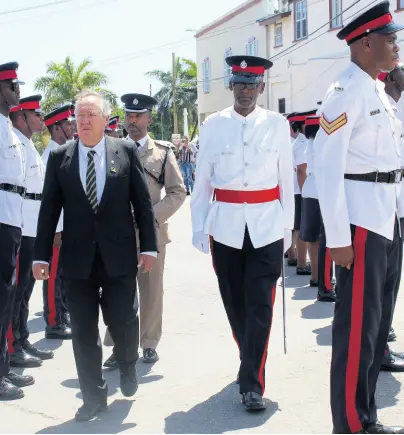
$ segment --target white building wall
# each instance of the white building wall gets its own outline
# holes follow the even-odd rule
[[[232,55],[245,54],[245,47],[249,39],[255,37],[258,42],[258,56],[266,57],[266,28],[257,24],[256,20],[266,15],[265,0],[255,1],[251,7],[208,32],[200,36],[196,35],[197,41],[198,88],[198,106],[201,122],[210,114],[232,105],[234,100],[231,92],[225,86],[224,78],[225,68],[224,58],[226,49],[232,48]],[[205,58],[209,58],[211,68],[211,84],[209,93],[204,93],[202,79],[202,65]],[[265,94],[259,97],[258,104],[266,108],[266,99]],[[254,2],[248,1],[244,5]]]
[[[218,29],[213,29],[211,38],[203,39],[206,34],[197,39],[198,68],[205,56],[212,57],[212,77],[223,76],[223,54],[226,47],[234,47],[233,54],[242,52],[245,42],[251,36],[257,35],[259,39],[259,55],[270,58],[274,64],[266,76],[267,84],[265,95],[260,96],[259,105],[278,112],[279,99],[286,99],[286,112],[310,110],[317,107],[316,102],[322,100],[328,87],[335,78],[349,63],[349,47],[335,36],[340,29],[330,29],[329,24],[325,25],[330,19],[330,0],[308,0],[307,8],[308,38],[295,42],[294,2],[289,3],[291,14],[283,18],[269,18],[274,21],[266,25],[264,21],[244,27],[238,27],[249,21],[262,19],[265,15],[266,1],[263,1],[224,24],[220,28],[227,28],[226,33],[218,34]],[[211,94],[198,93],[199,108],[202,121],[205,115],[217,111],[232,104],[232,94],[224,88],[223,81],[212,81]],[[363,0],[352,6],[357,0],[342,0],[342,6],[343,14],[343,24],[348,23],[361,11],[377,3],[373,0]],[[392,0],[391,9],[396,22],[404,24],[404,10],[397,10],[396,1]],[[281,47],[275,47],[275,23],[282,23],[283,43]],[[398,34],[399,46],[404,50],[404,32]],[[197,89],[202,89],[201,82]],[[321,30],[315,31],[322,26]]]

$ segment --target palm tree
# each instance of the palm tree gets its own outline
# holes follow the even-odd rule
[[[42,106],[45,112],[50,110],[58,105],[69,102],[74,103],[76,97],[78,93],[84,90],[92,90],[102,93],[112,106],[117,106],[117,96],[110,91],[104,88],[108,81],[106,75],[100,72],[94,71],[89,71],[88,68],[92,62],[88,59],[84,60],[76,67],[70,57],[66,57],[63,63],[50,62],[47,67],[46,75],[38,78],[35,82],[35,89],[43,93],[44,99]]]
[[[196,102],[197,98],[197,67],[195,62],[189,59],[181,58],[176,58],[174,73],[176,78],[176,105],[178,118],[180,118],[184,108],[187,108],[191,123],[194,122],[195,124],[191,137],[191,141],[196,133],[198,118]],[[163,117],[172,116],[173,96],[173,75],[172,71],[153,70],[147,73],[147,76],[155,78],[161,82],[162,86],[160,90],[154,95],[158,102],[158,114]]]

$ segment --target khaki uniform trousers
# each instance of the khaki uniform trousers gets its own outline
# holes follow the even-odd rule
[[[162,332],[163,298],[164,293],[163,282],[164,269],[166,250],[166,245],[159,247],[159,252],[156,260],[156,264],[150,272],[144,274],[140,269],[137,277],[139,292],[139,304],[140,326],[140,347],[143,349],[151,348],[156,349],[161,338]],[[115,345],[107,329],[104,341],[104,345],[109,346]]]

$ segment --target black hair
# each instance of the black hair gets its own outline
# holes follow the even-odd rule
[[[291,127],[293,131],[293,132],[297,133],[296,132],[302,133],[303,131],[304,122],[298,121],[294,121],[292,122],[291,123]]]
[[[21,111],[16,111],[18,112],[10,112],[9,116],[10,120],[14,123],[17,119],[18,117],[21,113]]]
[[[319,129],[319,125],[307,125],[305,128],[305,137],[308,139],[314,139]]]

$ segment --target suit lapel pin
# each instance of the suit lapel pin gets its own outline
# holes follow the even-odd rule
[[[115,167],[111,167],[110,170],[111,173],[115,174],[116,172],[116,168]]]

